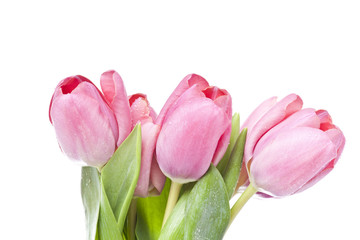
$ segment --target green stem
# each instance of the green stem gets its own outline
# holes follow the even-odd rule
[[[182,184],[171,181],[171,185],[168,198],[164,216],[163,220],[162,227],[164,226],[167,220],[171,213],[177,202],[182,185]]]
[[[135,198],[133,198],[129,207],[128,215],[127,228],[128,232],[127,230],[128,239],[131,240],[136,240],[135,234],[136,220],[136,209],[137,199]]]
[[[231,209],[230,217],[230,221],[228,227],[229,227],[235,218],[242,208],[246,203],[257,191],[257,189],[250,183],[249,185],[236,202]]]

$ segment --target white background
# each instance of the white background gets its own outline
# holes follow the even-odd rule
[[[0,219],[1,239],[85,239],[84,216],[80,194],[80,167],[72,163],[63,155],[58,147],[54,131],[48,119],[48,107],[53,90],[59,81],[68,76],[78,74],[86,76],[98,86],[101,73],[110,69],[116,69],[124,79],[128,94],[139,92],[146,93],[153,107],[159,112],[164,102],[181,79],[190,72],[200,74],[212,84],[227,89],[232,94],[234,112],[240,112],[243,121],[260,102],[274,95],[281,97],[293,92],[303,97],[304,107],[323,108],[329,111],[334,121],[343,131],[347,139],[344,153],[335,169],[324,179],[312,188],[300,194],[282,199],[251,199],[240,213],[224,239],[360,239],[359,227],[360,205],[359,113],[360,41],[360,9],[358,1],[320,1],[316,0],[306,1],[137,1],[131,4],[118,1],[0,1],[0,109],[1,113],[0,136],[1,140],[0,189]]]

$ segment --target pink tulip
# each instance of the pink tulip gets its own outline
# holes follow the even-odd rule
[[[56,89],[51,101],[49,110],[50,120],[54,127],[60,147],[67,156],[76,161],[81,161],[89,166],[101,167],[106,164],[113,154],[116,149],[125,139],[137,123],[141,122],[142,138],[142,159],[140,173],[138,183],[135,192],[135,196],[146,197],[149,193],[156,194],[161,192],[165,182],[165,177],[160,170],[156,160],[154,160],[155,143],[160,129],[159,125],[153,124],[156,114],[150,106],[145,95],[138,94],[128,97],[122,80],[119,74],[112,70],[106,72],[101,75],[100,84],[104,94],[101,93],[91,81],[81,76],[75,76],[67,78],[60,82]]]
[[[165,183],[166,178],[160,170],[154,155],[156,141],[161,127],[153,122],[156,118],[156,112],[151,108],[145,94],[136,94],[129,97],[130,107],[131,111],[132,127],[134,127],[137,123],[141,123],[142,138],[141,167],[138,182],[134,194],[135,196],[144,197],[148,196],[150,192],[150,194],[158,195],[162,190]]]
[[[245,147],[243,167],[247,172],[242,171],[238,184],[244,184],[248,174],[250,183],[259,191],[272,196],[278,197],[290,195],[304,190],[312,186],[321,179],[333,169],[340,156],[345,144],[345,139],[343,134],[340,129],[333,124],[330,116],[326,110],[302,109],[302,101],[300,97],[292,93],[277,103],[275,98],[269,99],[261,104],[250,116],[241,127],[248,127],[247,139]]]
[[[185,77],[174,91],[167,101],[155,122],[162,126],[156,146],[156,153],[158,162],[161,170],[172,180],[179,183],[185,183],[197,180],[206,172],[212,162],[215,166],[220,161],[229,143],[231,127],[231,97],[226,90],[220,89],[216,87],[209,86],[206,80],[200,76],[192,74]]]
[[[60,147],[65,154],[71,159],[77,161],[81,161],[89,165],[99,167],[103,166],[113,154],[117,146],[116,144],[119,137],[119,132],[116,117],[109,105],[106,102],[103,96],[96,86],[83,76],[76,75],[65,79],[60,82],[56,88],[50,104],[49,114],[51,123],[53,124]]]

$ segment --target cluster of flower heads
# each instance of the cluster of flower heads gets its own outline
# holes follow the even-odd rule
[[[144,94],[127,95],[124,84],[119,74],[114,71],[106,71],[100,78],[101,91],[88,79],[80,75],[68,77],[60,82],[56,88],[50,104],[49,114],[61,149],[69,158],[101,169],[111,157],[117,148],[126,138],[137,123],[141,123],[142,141],[140,174],[135,192],[136,196],[143,197],[161,192],[167,176],[174,182],[185,183],[196,181],[204,175],[211,164],[217,165],[226,151],[230,140],[232,109],[231,95],[225,90],[208,84],[204,78],[195,74],[190,74],[183,79],[169,97],[158,116]],[[251,183],[257,190],[271,196],[287,196],[304,190],[313,185],[333,169],[344,147],[345,139],[340,129],[334,125],[327,111],[308,108],[302,109],[302,99],[297,95],[291,94],[279,101],[274,97],[267,100],[257,107],[239,129],[248,129],[242,168],[237,187]]]

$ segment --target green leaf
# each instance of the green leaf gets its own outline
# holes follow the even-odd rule
[[[240,130],[240,117],[238,113],[235,113],[232,118],[230,141],[230,142],[226,151],[223,157],[219,163],[218,162],[217,168],[222,175],[223,175],[225,171],[228,164],[231,153],[234,146],[237,138],[238,138]]]
[[[161,240],[175,240],[184,239],[184,228],[185,224],[186,206],[188,197],[190,193],[190,191],[184,191],[179,199],[177,203],[166,222],[162,230],[158,239]]]
[[[230,200],[235,190],[239,177],[241,169],[243,157],[244,149],[246,140],[247,128],[243,129],[238,138],[232,151],[227,167],[224,172],[223,177],[224,181],[226,185],[229,198]]]
[[[118,148],[112,157],[102,170],[101,175],[102,185],[104,189],[103,193],[107,198],[110,207],[117,222],[120,232],[122,232],[125,220],[137,182],[139,175],[141,160],[141,130],[140,125],[136,125],[132,132],[130,134]],[[101,203],[107,204],[106,200]]]
[[[163,217],[165,212],[166,205],[169,193],[170,186],[171,182],[168,178],[160,195],[158,196],[143,198],[137,198],[137,216],[136,235],[139,240],[158,240],[162,226]]]
[[[101,190],[99,177],[99,173],[97,168],[88,166],[82,167],[81,188],[81,194],[84,207],[85,208],[86,224],[87,240],[96,240],[97,225],[98,221],[100,204]]]
[[[186,212],[184,220],[185,223],[184,228],[184,239],[190,240],[205,239],[218,240],[222,239],[228,225],[230,217],[230,209],[226,187],[226,186],[220,173],[212,164],[208,171],[195,185],[191,191],[186,202]]]
[[[120,230],[112,209],[106,194],[105,189],[103,184],[102,182],[102,187],[101,202],[99,218],[98,229],[99,240],[121,240],[123,239],[122,235],[122,231]]]

